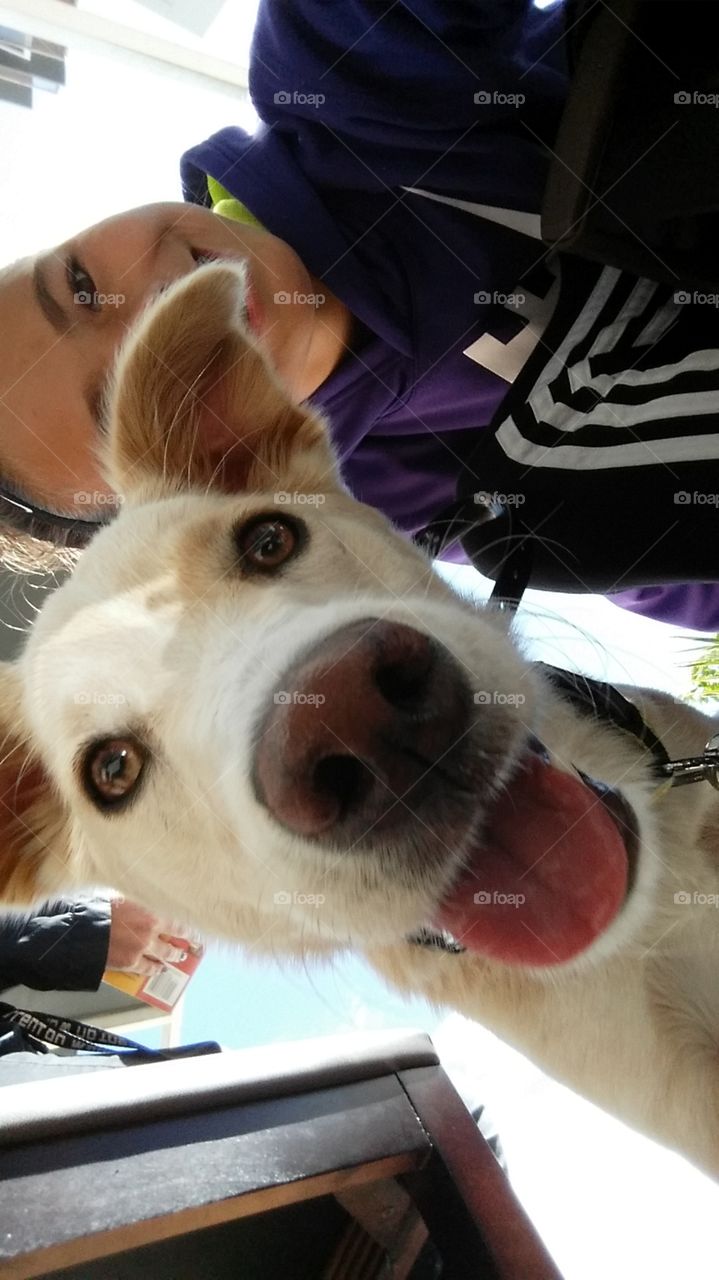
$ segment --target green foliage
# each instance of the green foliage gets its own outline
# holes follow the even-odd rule
[[[690,700],[696,703],[703,704],[719,700],[719,635],[716,635],[699,657],[691,664],[692,686],[689,696]]]

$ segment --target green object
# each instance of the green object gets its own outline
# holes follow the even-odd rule
[[[701,654],[691,665],[691,672],[693,685],[688,698],[695,703],[704,704],[713,703],[719,700],[719,634],[703,648]]]
[[[229,193],[219,182],[208,175],[207,180],[208,191],[212,204],[212,210],[219,215],[231,219],[247,224],[256,226],[262,229],[259,221],[246,207]]]

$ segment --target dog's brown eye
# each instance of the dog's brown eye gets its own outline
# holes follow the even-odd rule
[[[301,533],[299,522],[293,520],[262,517],[241,524],[235,532],[235,540],[242,568],[249,571],[271,573],[287,562],[295,553],[300,545]]]
[[[95,743],[86,755],[84,770],[86,785],[93,799],[102,807],[112,807],[123,801],[127,800],[138,784],[145,765],[146,752],[134,738],[114,738]]]

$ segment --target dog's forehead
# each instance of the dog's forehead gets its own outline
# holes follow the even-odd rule
[[[177,717],[204,719],[202,690],[213,690],[221,662],[233,673],[244,671],[248,663],[257,671],[247,688],[276,683],[301,635],[309,644],[317,627],[328,631],[344,611],[357,612],[357,591],[363,589],[379,616],[419,585],[422,595],[452,595],[438,579],[430,590],[425,558],[390,529],[385,519],[342,493],[330,495],[322,505],[293,503],[290,512],[309,527],[308,555],[301,556],[293,572],[276,580],[245,581],[236,568],[234,532],[239,522],[272,510],[273,495],[188,494],[124,509],[116,521],[97,535],[68,581],[48,599],[36,623],[22,659],[26,707],[40,739],[45,740],[49,711],[57,722],[52,732],[61,730],[74,739],[115,729],[120,722],[177,729]],[[284,501],[275,518],[286,517],[290,504]]]
[[[46,600],[31,632],[21,661],[26,673],[25,685],[42,690],[45,697],[54,689],[60,697],[93,682],[106,688],[131,679],[134,671],[146,682],[149,670],[161,664],[168,637],[175,631],[182,606],[171,565],[171,552],[194,509],[195,525],[200,514],[196,505],[180,498],[123,512],[113,524],[99,532],[81,558],[73,574]],[[214,508],[210,500],[201,506],[206,517]]]
[[[118,518],[95,535],[70,578],[49,597],[32,631],[28,649],[42,647],[52,634],[91,631],[103,615],[112,616],[114,624],[125,626],[119,612],[127,608],[127,629],[137,629],[140,605],[151,616],[182,600],[185,606],[217,598],[216,588],[240,586],[240,579],[234,573],[233,531],[245,520],[264,513],[279,520],[291,516],[309,528],[310,567],[298,575],[305,593],[310,584],[341,593],[361,583],[374,591],[403,592],[425,583],[429,567],[423,555],[395,531],[381,514],[359,503],[342,491],[324,495],[190,493],[123,509]]]
[[[71,576],[47,599],[31,633],[30,646],[46,645],[49,636],[66,628],[73,619],[81,617],[83,626],[91,625],[91,618],[110,610],[116,617],[118,609],[128,609],[128,627],[140,601],[149,614],[160,611],[183,590],[187,596],[187,575],[182,576],[182,568],[206,553],[210,544],[229,534],[234,524],[257,509],[257,499],[208,494],[182,495],[123,509],[118,518],[98,532],[80,558]]]
[[[232,531],[243,519],[271,509],[272,495],[232,496],[210,494],[187,494],[122,510],[118,518],[96,535],[71,576],[47,600],[30,634],[22,661],[29,677],[26,682],[47,689],[52,679],[65,692],[78,681],[93,679],[107,683],[132,677],[133,668],[141,672],[146,689],[152,667],[167,661],[167,647],[183,622],[185,634],[196,624],[206,632],[224,596],[236,595],[242,584],[233,572]],[[242,604],[243,622],[270,602],[271,592],[254,590]],[[303,510],[303,519],[312,522],[317,512]]]
[[[196,536],[198,528],[207,529],[208,522],[221,521],[230,524],[234,515],[240,516],[239,503],[214,494],[187,494],[123,509],[119,517],[100,531],[83,554],[74,572],[57,596],[57,613],[72,611],[87,604],[132,593],[136,588],[149,587],[167,578],[174,561],[173,550]]]
[[[175,675],[173,662],[168,658],[178,623],[179,606],[167,600],[163,606],[147,606],[152,587],[148,586],[119,594],[108,591],[102,600],[57,600],[58,607],[52,609],[41,634],[34,636],[23,656],[25,704],[39,737],[45,740],[47,728],[68,738],[83,737],[89,730],[112,729],[129,719],[141,723],[162,700]]]

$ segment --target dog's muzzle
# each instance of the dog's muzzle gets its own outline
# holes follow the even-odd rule
[[[306,653],[286,672],[258,729],[253,776],[256,797],[283,827],[301,836],[344,849],[376,847],[429,821],[433,834],[466,819],[466,792],[461,805],[459,793],[470,761],[470,744],[465,740],[473,719],[472,693],[457,662],[448,651],[429,636],[409,626],[367,617],[335,631]]]

